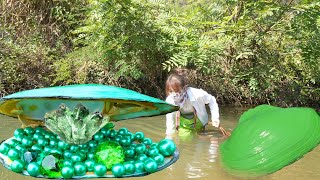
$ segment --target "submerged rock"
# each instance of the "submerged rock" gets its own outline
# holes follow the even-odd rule
[[[107,124],[109,120],[108,116],[103,117],[101,113],[97,112],[92,114],[91,115],[89,111],[86,107],[79,103],[74,109],[73,111],[71,110],[62,103],[58,109],[52,112],[46,113],[45,118],[44,117],[46,127],[59,136],[61,140],[62,140],[70,144],[83,144],[91,140],[94,134]]]

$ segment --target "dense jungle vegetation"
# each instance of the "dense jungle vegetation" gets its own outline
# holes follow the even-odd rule
[[[169,71],[176,67],[184,67],[190,70],[190,79],[193,86],[202,88],[213,94],[220,104],[234,104],[234,105],[267,103],[282,106],[311,106],[319,109],[320,102],[320,2],[315,0],[156,0],[2,0],[0,10],[0,97],[19,91],[41,87],[83,83],[99,83],[119,86],[135,90],[148,95],[164,99],[164,83]]]

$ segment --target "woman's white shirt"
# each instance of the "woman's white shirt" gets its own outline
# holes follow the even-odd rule
[[[197,116],[204,126],[208,124],[208,115],[205,104],[206,105],[207,103],[210,109],[212,123],[217,124],[221,123],[220,122],[219,117],[219,108],[217,103],[215,97],[208,93],[202,89],[193,88],[189,86],[186,90],[189,99],[192,105],[196,111]],[[168,113],[166,116],[166,135],[175,133],[175,118],[177,110],[176,112]],[[170,95],[166,98],[166,102],[175,105],[174,99],[172,95]],[[184,106],[184,102],[183,104],[180,106]],[[185,107],[188,109],[191,107]]]

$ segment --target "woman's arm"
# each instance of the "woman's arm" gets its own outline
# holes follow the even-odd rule
[[[204,100],[205,104],[208,104],[209,108],[210,108],[212,124],[214,127],[218,127],[220,126],[219,111],[219,107],[216,101],[216,98],[210,94],[206,92],[205,91],[203,98],[204,96]]]
[[[175,127],[175,122],[176,112],[173,112],[166,114],[166,134],[167,136],[171,136],[175,133],[176,125]],[[166,98],[166,102],[172,104],[174,104],[174,101],[172,97],[170,96],[169,96]]]

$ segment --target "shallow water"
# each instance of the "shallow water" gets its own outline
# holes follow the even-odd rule
[[[232,180],[245,179],[229,175],[220,165],[219,160],[218,147],[225,139],[218,130],[212,127],[208,127],[206,132],[187,140],[176,137],[174,139],[180,152],[180,157],[176,163],[161,171],[142,177],[138,177],[132,178],[138,180],[142,179],[163,180],[190,179],[205,179]],[[294,180],[307,180],[320,179],[320,146],[318,146],[299,160],[272,174],[262,177],[256,178],[254,179],[269,180],[287,179]],[[134,133],[138,131],[144,132],[145,136],[151,138],[154,142],[158,142],[165,137],[165,117],[163,114],[162,116],[139,118],[132,120],[126,120],[115,123],[115,129],[117,130],[122,127],[126,127],[130,131]],[[236,127],[239,117],[247,108],[223,107],[221,110],[221,121],[224,128],[230,131]],[[20,127],[20,122],[16,119],[0,115],[0,142],[13,136],[14,130]],[[35,178],[14,173],[0,165],[0,180],[35,179]],[[92,180],[97,180],[100,178],[95,178]]]

